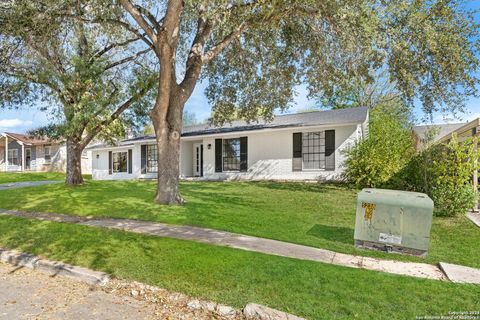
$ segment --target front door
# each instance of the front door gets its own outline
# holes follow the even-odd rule
[[[193,146],[193,174],[195,177],[199,177],[203,176],[203,144],[199,143],[194,143]]]
[[[26,148],[25,151],[25,168],[26,170],[30,170],[31,168],[31,150],[30,148]]]

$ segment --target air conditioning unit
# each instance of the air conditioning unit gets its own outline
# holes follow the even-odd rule
[[[413,192],[379,189],[363,189],[358,195],[357,201],[356,220],[354,238],[356,247],[420,256],[426,256],[429,246],[430,234],[433,212],[433,202],[426,194]]]

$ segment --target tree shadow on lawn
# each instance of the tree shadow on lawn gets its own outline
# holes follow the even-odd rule
[[[354,241],[354,229],[345,227],[332,226],[317,224],[315,224],[311,229],[307,231],[307,235],[308,235],[334,242],[338,242],[353,245]]]
[[[325,193],[333,191],[357,191],[349,185],[342,183],[333,183],[311,182],[310,183],[304,182],[284,182],[262,181],[256,181],[254,182],[249,182],[254,185],[259,187],[282,191],[301,192],[306,192]]]

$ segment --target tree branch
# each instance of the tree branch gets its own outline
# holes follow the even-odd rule
[[[151,49],[150,48],[140,51],[133,55],[120,60],[112,63],[107,66],[102,70],[105,71],[106,71],[115,67],[122,64],[129,62],[150,51]]]
[[[144,31],[150,39],[154,46],[157,42],[157,35],[155,31],[151,28],[147,22],[143,17],[142,13],[128,0],[119,0],[119,1],[122,6],[133,18]]]
[[[83,137],[80,144],[84,149],[88,144],[104,127],[109,125],[115,120],[119,118],[120,115],[134,103],[140,99],[150,88],[150,86],[144,86],[140,91],[135,94],[117,108],[109,117],[98,124]]]
[[[204,50],[204,46],[207,40],[211,33],[213,26],[206,18],[200,17],[197,22],[197,30],[196,35],[193,41],[190,51],[186,64],[186,69],[185,76],[183,80],[180,84],[184,97],[189,97],[194,88],[195,84],[199,77],[201,71],[202,65],[202,55]]]
[[[202,55],[202,63],[206,63],[210,61],[222,51],[237,37],[243,32],[250,26],[250,22],[244,22],[241,24],[236,28],[222,40],[211,48],[209,51]]]
[[[125,41],[117,43],[113,43],[109,45],[104,47],[103,49],[98,51],[93,55],[92,59],[95,58],[101,57],[103,55],[107,53],[111,50],[115,48],[122,47],[127,45],[131,43],[142,39],[138,38],[134,38],[128,39]]]

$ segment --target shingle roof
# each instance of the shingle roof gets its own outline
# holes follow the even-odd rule
[[[201,125],[185,127],[182,132],[182,136],[190,136],[239,131],[247,131],[271,128],[298,127],[320,125],[324,125],[348,123],[360,123],[365,121],[367,117],[368,111],[367,107],[332,110],[307,112],[303,113],[281,115],[275,116],[273,120],[269,122],[262,120],[248,124],[246,121],[235,121],[220,127],[214,127],[210,125]]]
[[[45,144],[53,142],[48,139],[40,137],[23,134],[13,133],[9,132],[5,132],[5,134],[15,139],[27,144],[38,145],[39,145]]]
[[[358,107],[356,108],[308,112],[303,113],[280,115],[275,116],[273,120],[269,122],[262,120],[256,122],[248,123],[245,121],[234,121],[219,127],[215,127],[209,124],[195,125],[182,128],[182,137],[234,132],[239,132],[256,130],[295,127],[304,127],[322,125],[330,125],[352,123],[362,123],[367,119],[368,111],[368,107]],[[138,141],[155,139],[155,135],[146,135],[119,141],[118,145],[123,145]],[[100,143],[100,145],[91,146],[90,148],[97,148],[107,146]]]
[[[438,132],[435,137],[434,136],[433,142],[435,142],[439,140],[443,137],[456,130],[465,125],[465,123],[452,123],[450,124],[443,124],[423,125],[415,126],[414,125],[413,130],[417,136],[421,139],[425,139],[425,135],[429,130],[433,129],[438,130]]]

